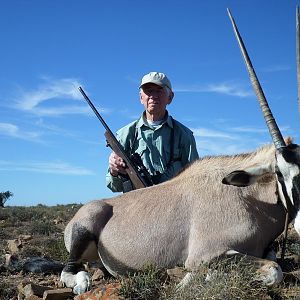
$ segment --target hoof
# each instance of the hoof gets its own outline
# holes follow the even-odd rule
[[[260,281],[267,286],[273,286],[281,282],[283,278],[283,273],[281,268],[278,264],[274,262],[270,262],[259,269],[258,272],[259,274],[256,279],[259,281]]]
[[[84,293],[89,290],[90,290],[91,286],[91,281],[89,276],[87,272],[83,271],[82,271],[76,274],[76,284],[73,289],[74,294],[80,294]]]
[[[91,281],[89,276],[87,272],[83,271],[78,272],[77,274],[74,274],[67,272],[62,271],[61,275],[60,280],[66,287],[73,288],[74,295],[75,294],[81,294],[87,291],[91,288]]]
[[[69,272],[62,271],[60,278],[60,280],[64,285],[65,286],[71,288],[73,288],[76,284],[76,275],[73,274]]]

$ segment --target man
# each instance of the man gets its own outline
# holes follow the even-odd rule
[[[156,72],[151,72],[143,77],[140,86],[140,101],[144,106],[145,110],[139,119],[120,129],[117,133],[117,138],[128,154],[139,153],[144,165],[152,177],[153,182],[156,184],[166,181],[174,176],[188,164],[198,158],[195,140],[192,131],[171,117],[165,107],[172,102],[174,95],[170,81],[165,74]],[[122,175],[126,174],[126,166],[123,160],[119,156],[112,152],[109,158],[109,169],[106,178],[107,186],[114,192],[124,192]]]

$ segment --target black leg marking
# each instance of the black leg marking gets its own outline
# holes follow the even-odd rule
[[[73,261],[71,261],[70,258],[66,265],[63,269],[63,272],[71,273],[73,274],[77,274],[79,272],[84,270],[83,264],[82,263],[78,263]]]

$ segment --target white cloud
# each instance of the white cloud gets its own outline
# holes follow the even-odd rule
[[[41,135],[41,134],[37,132],[25,131],[19,130],[21,129],[17,126],[13,124],[9,123],[0,123],[0,136],[7,136],[21,139],[28,140],[37,140]]]
[[[81,167],[76,166],[72,166],[67,163],[63,162],[18,162],[0,161],[0,171],[17,171],[32,172],[43,173],[63,175],[74,175],[81,176],[92,175],[96,174],[92,171]]]
[[[246,126],[234,127],[225,126],[222,130],[216,130],[212,129],[202,128],[191,129],[194,133],[194,134],[198,148],[199,156],[216,155],[229,155],[243,153],[247,152],[252,151],[264,144],[272,144],[272,139],[267,128],[255,127]],[[285,135],[289,135],[290,128],[287,126],[281,126],[281,132],[286,134]]]
[[[74,78],[52,79],[45,77],[41,79],[45,82],[32,91],[23,91],[19,97],[15,101],[14,108],[32,113],[41,116],[57,116],[71,114],[92,114],[91,109],[84,102],[83,98],[78,89],[80,85],[79,81]],[[82,102],[82,104],[76,105],[63,105],[58,103],[57,100],[64,100]],[[56,104],[52,106],[48,102],[56,100]],[[99,111],[105,111],[107,110],[99,108]]]
[[[47,78],[43,78],[45,82],[41,85],[34,91],[24,93],[21,99],[17,100],[17,107],[24,110],[31,110],[36,107],[43,102],[52,99],[64,97],[70,99],[80,99],[80,94],[76,89],[80,84],[76,79],[68,78],[56,80],[52,80]]]
[[[236,132],[247,133],[264,133],[262,134],[268,133],[268,129],[266,128],[259,128],[244,126],[246,127],[233,127],[229,129]]]
[[[234,140],[238,138],[229,132],[227,133],[223,131],[213,130],[214,129],[200,128],[191,128],[195,137],[203,137],[218,138],[230,140]]]
[[[77,106],[62,106],[58,107],[47,108],[37,107],[35,108],[31,111],[40,116],[58,116],[72,114],[90,114],[91,112],[90,108],[86,106],[87,107]]]
[[[269,131],[266,124],[265,128],[251,127],[248,126],[232,127],[228,129],[235,132],[248,133],[254,133],[265,134],[265,133],[269,134]],[[281,133],[285,133],[290,131],[291,130],[290,126],[280,126],[279,128],[281,132]]]
[[[228,82],[225,82],[221,83],[212,83],[204,85],[194,85],[183,87],[178,87],[174,88],[175,92],[193,92],[198,93],[209,92],[222,94],[239,97],[243,98],[253,96],[253,92],[249,88],[245,88],[235,83]]]
[[[287,65],[281,64],[283,65],[276,65],[263,68],[262,71],[266,72],[270,72],[271,73],[275,72],[290,71],[291,69],[291,67]]]
[[[197,138],[198,151],[200,156],[201,157],[209,155],[231,155],[235,154],[244,153],[253,150],[253,145],[252,143],[252,147],[248,145],[245,145],[242,141],[238,140],[234,142],[226,140],[222,140],[218,139],[218,140],[203,138]]]
[[[244,126],[246,127],[232,127],[223,123],[222,126],[222,130],[201,127],[199,128],[191,128],[194,134],[198,148],[199,156],[216,155],[229,155],[242,153],[251,151],[260,146],[267,143],[273,143],[267,129],[257,127]]]
[[[254,95],[253,91],[247,86],[246,88],[240,84],[230,81],[225,81],[227,82],[215,83],[201,84],[199,85],[195,84],[183,86],[184,85],[177,85],[173,88],[174,92],[182,92],[203,93],[217,93],[244,98],[246,97],[250,97]],[[126,78],[131,82],[135,82],[133,83],[138,84],[139,81],[130,77]]]

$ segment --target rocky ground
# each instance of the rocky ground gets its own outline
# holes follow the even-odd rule
[[[96,264],[86,266],[92,277],[92,291],[84,295],[78,296],[74,295],[71,289],[64,288],[59,281],[59,275],[68,255],[65,249],[63,241],[63,231],[67,223],[80,207],[80,205],[72,205],[51,207],[41,206],[27,208],[13,207],[0,208],[0,300],[33,300],[44,299],[49,300],[74,299],[78,300],[89,299],[120,299],[116,292],[121,284],[115,280],[107,280]],[[299,258],[300,250],[300,242],[294,231],[290,229],[287,243],[286,256],[284,260],[279,262],[285,273],[285,282],[281,288],[284,296],[275,299],[300,299],[300,289],[298,283],[300,262]],[[176,273],[171,276],[181,276]],[[280,251],[276,254],[280,258]],[[51,264],[51,271],[48,270]]]

